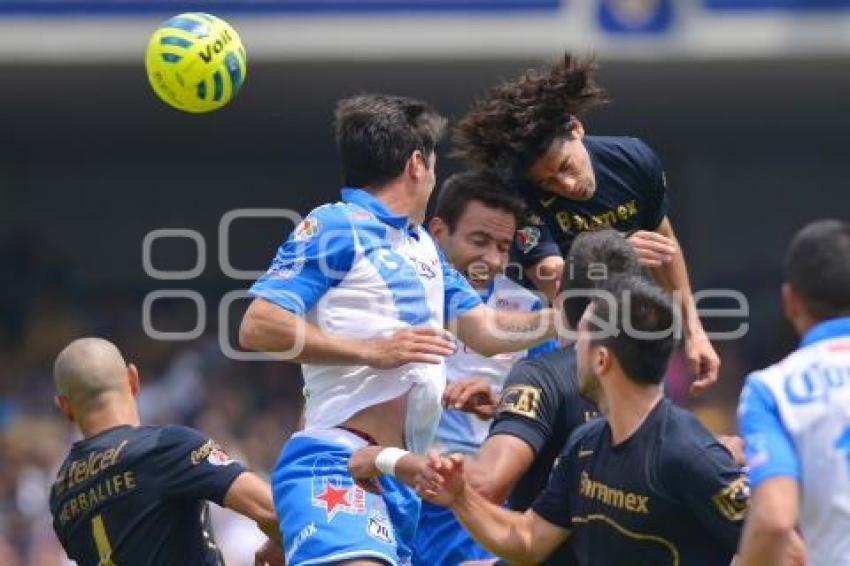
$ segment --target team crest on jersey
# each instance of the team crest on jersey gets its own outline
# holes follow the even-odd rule
[[[527,226],[517,231],[516,235],[516,239],[519,247],[523,253],[528,253],[538,245],[540,239],[541,233],[539,228],[535,226]]]
[[[207,462],[212,465],[219,466],[225,466],[230,464],[234,462],[225,451],[216,445],[212,450],[207,458]]]
[[[331,522],[339,512],[354,515],[364,514],[366,510],[366,502],[365,491],[355,485],[352,480],[343,476],[331,476],[319,477],[313,476],[312,506],[324,509],[327,521]]]
[[[713,502],[723,516],[730,521],[742,521],[746,514],[749,505],[750,493],[750,489],[746,476],[741,475],[727,486],[720,490],[713,498]]]
[[[307,217],[298,224],[293,233],[294,234],[293,238],[295,242],[300,242],[308,240],[315,236],[320,230],[320,222],[314,217]]]

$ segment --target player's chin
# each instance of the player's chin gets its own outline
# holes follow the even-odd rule
[[[589,182],[580,186],[580,193],[575,200],[586,201],[591,200],[595,194],[596,190],[596,186],[594,182]]]

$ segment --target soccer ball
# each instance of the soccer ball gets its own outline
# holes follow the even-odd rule
[[[146,54],[146,68],[149,81],[157,96],[168,104],[180,110],[195,113],[209,112],[222,107],[235,97],[244,82],[247,70],[245,49],[235,29],[222,19],[203,13],[183,13],[166,21],[151,35]]]

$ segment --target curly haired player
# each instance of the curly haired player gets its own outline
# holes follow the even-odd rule
[[[589,109],[608,100],[604,90],[593,80],[594,60],[566,54],[560,60],[543,68],[529,70],[519,77],[494,86],[459,122],[454,132],[455,154],[474,166],[495,169],[521,193],[529,207],[524,224],[518,229],[513,257],[522,265],[531,282],[552,299],[557,294],[566,254],[579,233],[605,227],[616,229],[627,237],[643,263],[666,290],[679,292],[690,369],[697,377],[691,389],[696,394],[715,382],[720,362],[698,318],[689,282],[687,267],[669,218],[665,176],[659,158],[647,144],[635,137],[588,136],[579,117]]]

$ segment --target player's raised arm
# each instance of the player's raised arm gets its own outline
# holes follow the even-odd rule
[[[356,253],[355,236],[347,213],[339,205],[327,205],[315,210],[297,227],[279,250],[270,268],[249,290],[256,298],[245,313],[240,327],[239,340],[243,348],[276,354],[300,363],[366,365],[379,368],[391,368],[414,362],[439,363],[442,356],[450,354],[454,350],[443,331],[430,328],[404,328],[388,336],[363,339],[329,333],[305,319],[305,315],[331,289],[337,286],[351,269]]]
[[[643,259],[644,255],[640,246],[649,246],[652,241],[641,235],[655,234],[656,239],[664,238],[669,244],[673,251],[665,256],[669,260],[661,262],[658,266],[649,265],[655,278],[668,291],[675,292],[681,311],[685,336],[685,346],[690,370],[696,376],[691,388],[692,393],[699,394],[712,385],[717,379],[720,364],[720,360],[706,334],[698,315],[690,284],[687,266],[670,220],[665,215],[655,232],[637,232],[629,240]]]
[[[530,312],[524,311],[508,311],[498,310],[480,304],[457,317],[453,327],[461,340],[476,351],[488,357],[500,353],[527,349],[557,336],[558,320],[556,310],[548,308]]]

